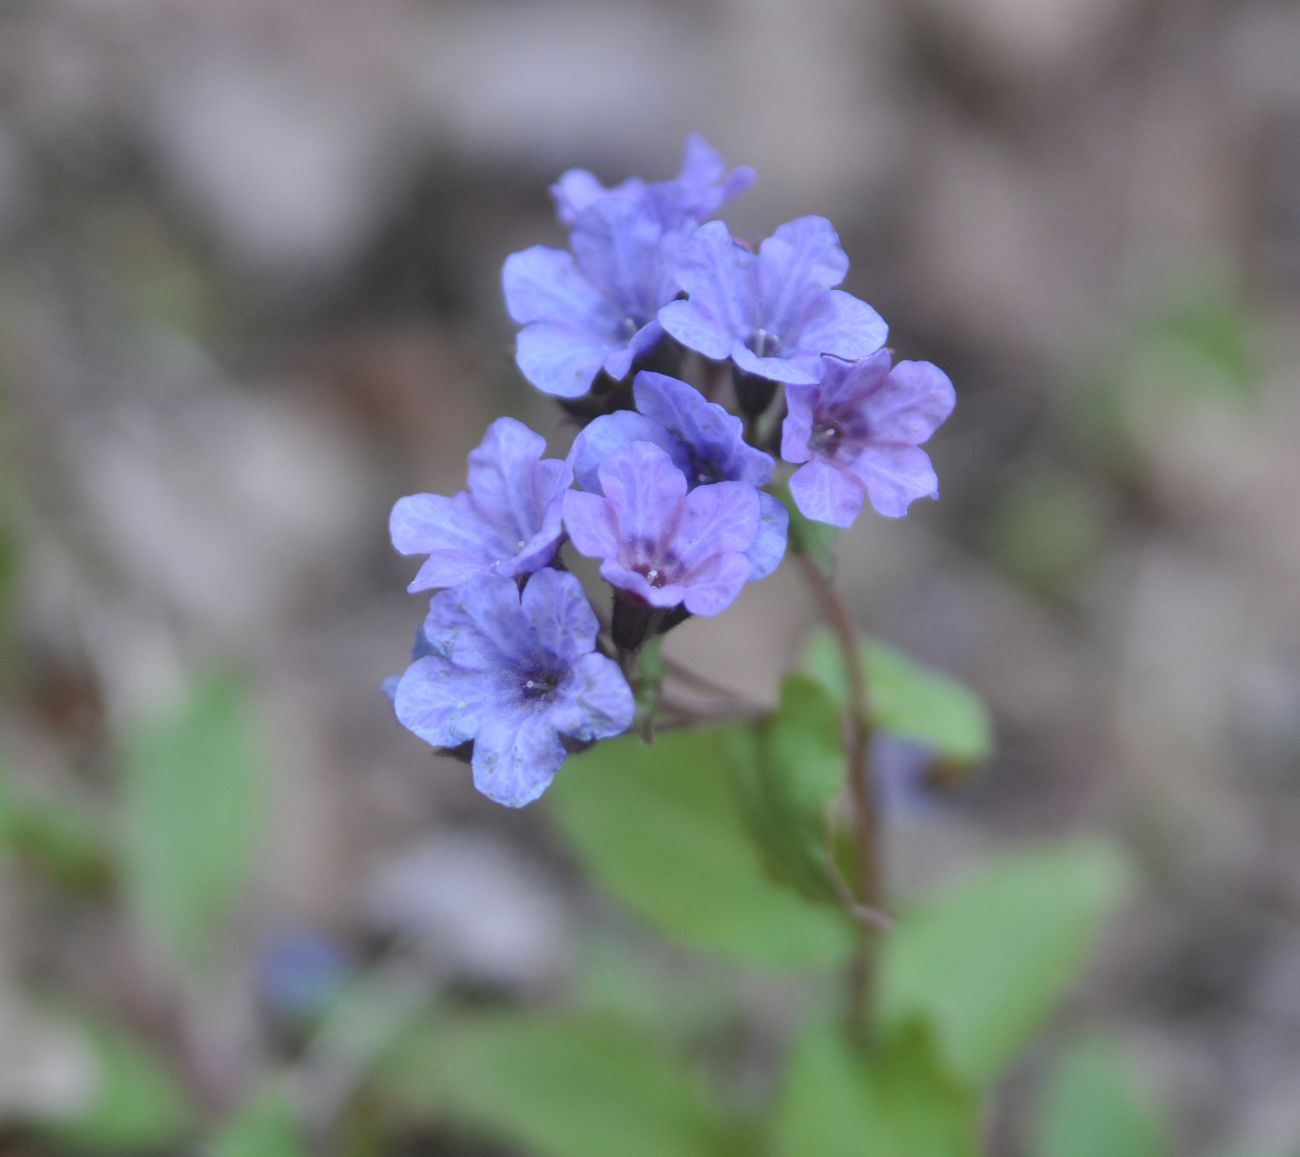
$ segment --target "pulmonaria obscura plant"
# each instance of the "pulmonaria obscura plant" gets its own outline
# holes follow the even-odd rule
[[[901,518],[915,499],[939,495],[935,473],[922,446],[953,410],[955,392],[947,376],[928,362],[892,361],[885,322],[871,306],[839,288],[850,266],[831,222],[811,215],[785,223],[756,245],[734,237],[714,213],[755,179],[752,169],[732,169],[701,137],[690,137],[678,177],[657,183],[633,178],[609,189],[582,169],[568,172],[550,189],[569,248],[535,246],[506,258],[502,282],[508,313],[518,325],[516,364],[532,386],[557,398],[579,430],[566,459],[546,458],[545,439],[511,418],[496,419],[469,458],[467,489],[451,497],[423,493],[398,500],[389,523],[395,549],[423,560],[409,590],[434,593],[405,673],[387,684],[399,722],[429,744],[468,757],[478,791],[509,808],[527,805],[545,792],[568,755],[629,730],[692,722],[665,707],[658,664],[642,663],[662,635],[695,617],[723,614],[748,584],[768,577],[787,554],[791,518],[850,527],[868,501],[880,516]],[[607,630],[565,562],[565,547],[598,562],[609,609]],[[824,573],[807,557],[801,560],[833,627],[849,622]],[[855,667],[857,644],[840,631]]]

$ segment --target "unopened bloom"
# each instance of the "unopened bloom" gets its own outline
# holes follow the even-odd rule
[[[562,496],[573,480],[569,465],[560,459],[543,459],[545,440],[515,419],[504,417],[492,422],[481,444],[469,455],[468,490],[449,497],[427,493],[405,497],[396,502],[389,521],[393,545],[403,555],[428,555],[408,589],[413,592],[456,585],[484,575],[518,576],[538,570],[552,561],[562,536]]]
[[[855,363],[825,357],[818,384],[787,386],[788,412],[783,424],[781,454],[787,462],[803,463],[790,479],[790,491],[800,511],[807,517],[843,528],[852,524],[868,496],[877,512],[891,518],[903,517],[913,499],[938,496],[938,481],[927,453],[920,448],[951,413],[956,401],[952,383],[942,371],[928,362],[901,361],[891,369],[891,355],[887,349]]]
[[[580,213],[571,235],[572,252],[539,245],[508,256],[503,269],[503,288],[509,315],[523,327],[517,336],[516,362],[524,376],[541,391],[564,399],[586,395],[600,370],[619,381],[627,375],[635,358],[650,351],[663,335],[657,312],[678,294],[672,266],[683,235],[668,231],[646,206],[627,198],[605,196]]]
[[[667,303],[659,314],[664,329],[680,343],[714,360],[730,358],[740,370],[775,382],[815,384],[822,353],[850,359],[865,356],[882,347],[888,328],[873,307],[836,288],[848,271],[848,260],[829,221],[812,215],[783,224],[753,252],[734,241],[722,221],[701,226],[681,249],[676,265],[677,280],[689,299]]]
[[[587,169],[568,170],[551,189],[560,222],[568,226],[574,225],[583,211],[603,197],[613,197],[635,202],[647,207],[666,229],[675,229],[687,223],[697,224],[708,219],[726,202],[752,185],[756,177],[754,170],[746,165],[727,171],[724,158],[699,135],[692,133],[686,138],[681,168],[677,177],[668,181],[649,183],[637,177],[630,178],[613,187],[605,187]]]
[[[542,795],[571,749],[625,732],[634,718],[633,696],[616,662],[595,651],[599,625],[576,576],[546,568],[531,576],[521,594],[514,580],[489,576],[436,594],[423,628],[429,652],[409,665],[396,687],[394,706],[399,722],[434,747],[453,748],[472,741],[472,765],[475,788],[493,800],[510,807],[521,807]]]
[[[610,456],[597,470],[601,493],[567,492],[564,501],[564,521],[572,542],[579,553],[602,560],[600,574],[612,585],[654,608],[667,609],[683,605],[692,615],[716,615],[730,606],[754,572],[747,554],[760,528],[759,492],[749,484],[727,481],[688,488],[687,479],[666,451],[648,442],[636,442]]]
[[[757,488],[770,482],[774,465],[773,458],[745,442],[742,422],[722,407],[709,401],[691,385],[666,375],[645,371],[636,376],[633,389],[636,411],[619,411],[596,418],[577,436],[569,456],[577,484],[585,491],[600,493],[599,465],[615,452],[637,441],[650,442],[665,450],[685,476],[689,488],[724,481],[742,482]],[[760,528],[746,554],[753,568],[752,579],[760,579],[772,573],[784,555],[788,524],[786,508],[773,496],[759,492]]]

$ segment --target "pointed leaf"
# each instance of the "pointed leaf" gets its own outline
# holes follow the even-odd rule
[[[938,757],[962,765],[982,762],[992,751],[992,730],[986,708],[975,693],[955,679],[920,664],[890,646],[875,640],[864,640],[864,650],[868,701],[873,725],[882,730],[915,741],[932,750]],[[804,658],[803,669],[820,682],[842,703],[846,694],[844,673],[839,650],[830,631],[820,630],[813,635]]]
[[[930,1019],[949,1065],[963,1078],[978,1085],[992,1082],[1053,1011],[1081,975],[1106,918],[1118,907],[1128,890],[1129,872],[1125,861],[1112,846],[1102,843],[1075,843],[1008,855],[982,868],[903,916],[883,941],[880,1010],[884,1022],[897,1024],[919,1014]]]

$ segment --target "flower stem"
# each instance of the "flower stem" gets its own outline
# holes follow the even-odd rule
[[[800,555],[804,577],[817,600],[823,619],[834,633],[841,655],[848,691],[844,715],[849,790],[856,844],[855,898],[859,911],[873,914],[873,919],[858,919],[858,941],[848,974],[848,1024],[853,1037],[863,1044],[869,1043],[880,931],[889,921],[883,910],[885,888],[881,848],[880,815],[873,782],[871,762],[871,724],[865,669],[856,625],[832,582],[810,558]]]

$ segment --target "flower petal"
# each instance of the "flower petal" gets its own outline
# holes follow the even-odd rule
[[[797,324],[797,338],[793,339],[800,348],[847,359],[862,358],[881,348],[888,336],[888,326],[874,308],[844,291],[833,290],[818,295],[808,306]]]
[[[396,550],[405,555],[425,554],[429,556],[407,588],[411,593],[456,585],[481,573],[510,553],[500,536],[474,509],[467,494],[462,493],[452,497],[429,494],[411,495],[398,500],[390,516],[390,533]]]
[[[682,308],[682,303],[674,303],[661,312],[661,321],[668,332],[683,344],[711,358],[720,359],[728,356],[733,342],[745,339],[756,326],[757,300],[752,267],[756,259],[755,255],[735,244],[723,222],[710,222],[695,231],[679,252],[674,268],[677,283],[689,294],[688,308]]]
[[[619,550],[618,530],[613,513],[606,498],[602,494],[569,491],[563,497],[563,522],[575,549],[585,557],[605,559],[617,557]]]
[[[788,355],[777,357],[759,357],[741,342],[736,342],[729,355],[739,369],[765,379],[790,384],[814,384],[818,381],[819,365],[819,355],[817,351],[793,351]]]
[[[469,670],[497,670],[504,666],[518,666],[527,662],[530,653],[529,630],[520,605],[518,587],[513,579],[496,576],[484,576],[434,595],[423,627],[431,648],[457,666]]]
[[[770,494],[759,492],[760,511],[759,526],[751,545],[744,553],[751,566],[751,580],[755,581],[765,578],[775,570],[783,558],[787,547],[789,514],[784,504]]]
[[[873,433],[883,439],[916,445],[925,442],[952,412],[955,404],[955,392],[948,376],[931,363],[918,361],[899,361],[880,388],[872,393],[864,405],[864,410]]]
[[[872,443],[865,448],[853,465],[854,472],[860,476],[876,511],[886,517],[899,518],[905,515],[912,501],[923,497],[938,498],[938,480],[928,455],[918,447],[896,443]]]
[[[426,742],[435,747],[454,747],[473,738],[495,709],[501,682],[491,672],[465,671],[437,654],[419,659],[409,666],[398,682],[394,694],[394,709],[399,722]]]
[[[689,586],[695,570],[716,554],[744,552],[751,546],[758,530],[760,515],[759,492],[753,487],[739,482],[722,482],[698,487],[690,492],[682,503],[680,516],[670,547],[681,563]]]
[[[518,333],[516,341],[516,363],[524,377],[536,388],[550,395],[565,398],[576,398],[586,394],[612,347],[608,338],[566,325],[536,323],[527,326]]]
[[[814,402],[819,392],[814,385],[788,385],[785,392],[787,411],[782,427],[781,458],[790,463],[806,463],[812,457],[808,444],[812,434]]]
[[[720,613],[732,604],[751,575],[751,564],[742,554],[716,554],[692,576],[685,588],[684,606],[694,615],[711,616]]]
[[[602,490],[613,514],[620,546],[639,548],[648,544],[658,544],[667,536],[676,520],[679,507],[688,488],[685,477],[665,451],[649,443],[637,442],[611,456],[598,470]]]
[[[517,324],[552,322],[593,331],[602,331],[612,323],[610,308],[596,287],[581,273],[572,254],[563,250],[540,245],[509,255],[503,265],[502,284],[508,312]]]
[[[598,466],[612,454],[636,441],[642,441],[657,445],[672,456],[681,469],[685,470],[688,462],[678,441],[658,422],[640,413],[628,410],[622,410],[593,419],[577,436],[569,453],[569,459],[576,483],[584,491],[600,493]],[[644,375],[637,376],[638,383]]]
[[[568,678],[560,688],[550,716],[552,724],[560,733],[579,741],[590,741],[616,736],[631,727],[635,712],[634,700],[626,679],[616,663],[604,655],[590,652],[575,663]]]
[[[815,458],[801,466],[792,476],[789,483],[791,493],[799,510],[805,517],[841,528],[850,527],[860,512],[866,497],[866,488],[862,480],[850,471]]]
[[[599,629],[598,621],[576,575],[547,568],[534,573],[525,586],[521,600],[522,611],[540,645],[553,655],[570,662],[593,651]]]
[[[488,718],[476,737],[472,760],[474,786],[485,796],[505,806],[517,808],[534,801],[546,790],[567,754],[546,713],[498,712]]]
[[[674,242],[664,235],[661,225],[644,206],[624,198],[608,197],[595,202],[579,216],[570,238],[577,266],[581,274],[602,297],[620,325],[630,321],[634,332],[656,317],[660,307],[675,296],[676,288],[670,276]]]
[[[783,224],[760,245],[758,260],[758,275],[762,324],[769,332],[788,337],[795,328],[809,296],[819,290],[829,289],[841,282],[848,271],[849,263],[835,230],[826,218],[815,216],[805,216]]]

